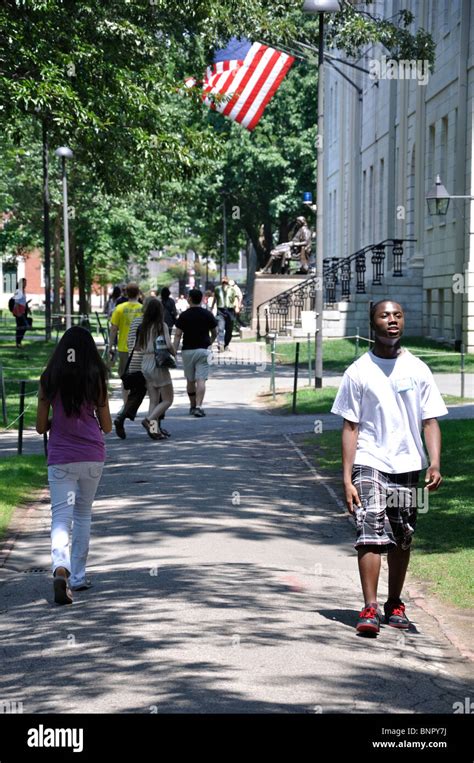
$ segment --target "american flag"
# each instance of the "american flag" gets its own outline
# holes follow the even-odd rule
[[[202,82],[203,100],[209,107],[240,123],[249,130],[253,130],[258,123],[267,105],[275,93],[294,61],[293,57],[263,44],[232,38],[226,47],[215,54],[213,66],[208,67],[205,78]],[[194,87],[199,83],[193,78],[188,78],[184,83],[189,87]],[[216,96],[220,96],[220,100],[216,100]]]

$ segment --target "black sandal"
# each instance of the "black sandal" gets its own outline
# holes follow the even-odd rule
[[[146,418],[141,421],[142,425],[146,430],[149,437],[154,440],[159,440],[166,439],[165,435],[160,433],[156,433],[151,431],[151,424],[150,419]]]
[[[73,602],[71,591],[67,583],[67,579],[64,577],[59,575],[54,577],[53,583],[54,593],[54,600],[56,604],[64,605],[67,604],[72,604]]]

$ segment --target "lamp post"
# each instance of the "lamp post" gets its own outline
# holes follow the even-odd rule
[[[303,203],[309,210],[315,214],[315,234],[316,236],[317,212],[317,205],[313,201],[313,194],[310,192],[304,192],[303,197]],[[311,245],[311,253],[313,252],[313,248]]]
[[[50,207],[49,184],[49,155],[48,132],[48,125],[47,118],[43,116],[42,125],[42,153],[43,175],[43,229],[44,251],[43,261],[44,271],[45,295],[45,338],[47,341],[51,340],[51,271],[50,238]]]
[[[70,275],[69,238],[68,215],[67,177],[66,172],[66,159],[72,158],[73,154],[72,150],[67,147],[59,147],[55,152],[56,156],[61,157],[62,169],[63,199],[64,257],[65,265],[65,299],[66,321],[66,329],[70,328],[72,324],[71,316],[72,312],[71,286]]]
[[[315,356],[315,388],[322,388],[323,366],[323,334],[322,330],[324,301],[323,296],[323,259],[324,255],[323,226],[323,217],[324,153],[323,145],[324,137],[324,14],[339,12],[341,8],[339,0],[305,0],[303,7],[303,12],[319,15],[318,73],[318,109],[317,126],[318,130],[317,143],[317,178],[316,199],[317,203],[316,232],[316,274],[318,278],[315,303],[316,319]]]

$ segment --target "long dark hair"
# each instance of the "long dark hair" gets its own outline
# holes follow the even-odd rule
[[[140,329],[137,345],[137,349],[145,349],[148,343],[151,332],[157,336],[163,333],[163,306],[160,300],[154,297],[149,297],[144,307],[143,320]]]
[[[59,393],[66,416],[79,415],[83,404],[103,405],[106,399],[107,391],[107,372],[90,332],[84,328],[75,326],[67,330],[59,342],[40,379],[42,388],[47,399],[51,402]]]

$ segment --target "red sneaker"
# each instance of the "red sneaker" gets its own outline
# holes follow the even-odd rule
[[[408,629],[410,625],[410,622],[406,616],[405,611],[405,605],[400,599],[394,600],[389,600],[384,604],[385,622],[390,626],[401,629]]]
[[[377,603],[371,603],[363,608],[359,615],[356,627],[357,632],[364,633],[372,633],[377,634],[380,630],[380,617]]]

